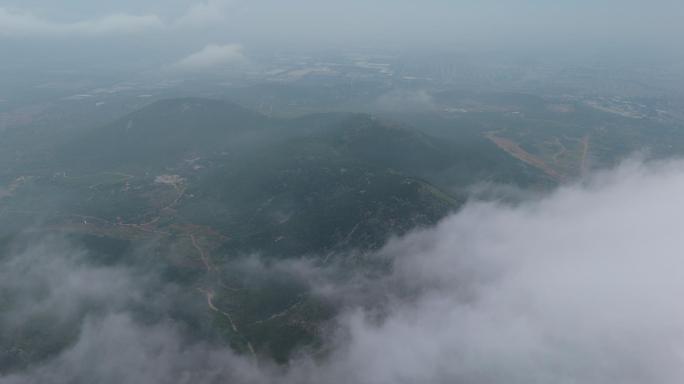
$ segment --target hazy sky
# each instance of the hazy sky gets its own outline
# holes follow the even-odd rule
[[[319,48],[333,46],[355,47],[390,46],[404,48],[427,46],[445,49],[500,49],[533,48],[542,49],[584,46],[660,47],[664,49],[678,49],[678,38],[684,31],[680,18],[684,11],[684,2],[673,0],[571,0],[553,1],[531,0],[425,0],[419,1],[397,0],[287,0],[163,0],[104,0],[100,1],[68,0],[57,2],[41,0],[5,0],[0,7],[0,45],[13,48],[15,54],[31,55],[30,51],[20,51],[19,47],[30,45],[35,50],[39,43],[65,46],[65,53],[95,45],[109,44],[114,51],[122,55],[147,53],[150,57],[168,57],[190,51],[198,51],[210,44],[239,44],[248,49],[255,47],[282,48]]]
[[[434,38],[445,41],[476,41],[490,37],[532,37],[539,32],[538,39],[561,38],[565,35],[626,38],[642,35],[668,37],[666,33],[683,30],[678,20],[684,8],[681,1],[669,0],[600,0],[596,1],[580,0],[547,1],[539,0],[425,0],[421,1],[393,0],[364,1],[360,0],[292,0],[288,1],[268,0],[209,0],[205,1],[181,0],[102,1],[66,0],[58,3],[38,0],[9,0],[3,2],[5,21],[0,27],[4,35],[15,33],[20,29],[27,34],[40,34],[40,28],[48,24],[65,26],[76,23],[91,23],[94,32],[98,23],[104,24],[107,17],[114,15],[126,15],[127,20],[120,20],[123,32],[125,24],[133,30],[144,25],[150,29],[177,24],[218,30],[250,38],[276,39],[299,38],[314,42],[329,39],[355,39],[371,33],[399,42],[412,37],[403,33],[417,34],[417,39]],[[29,22],[17,26],[10,21],[31,18]],[[134,18],[149,17],[144,23]]]
[[[495,54],[521,61],[540,59],[557,63],[605,62],[628,66],[636,62],[677,64],[684,62],[684,47],[679,41],[684,32],[680,17],[684,12],[684,1],[668,0],[572,0],[553,1],[531,0],[345,0],[116,0],[86,1],[6,0],[0,3],[0,87],[7,89],[26,89],[29,94],[35,85],[58,81],[66,84],[81,80],[91,85],[135,79],[146,79],[171,73],[214,74],[216,69],[241,74],[264,63],[264,56],[276,53],[399,53],[410,59],[428,57],[433,53],[453,52],[474,56]]]

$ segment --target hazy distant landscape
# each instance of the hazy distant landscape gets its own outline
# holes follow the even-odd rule
[[[680,3],[662,0],[651,6],[639,1],[543,5],[523,0],[513,10],[507,2],[349,2],[297,0],[287,6],[271,0],[244,1],[65,1],[63,5],[8,0],[0,14],[0,114],[0,383],[667,383],[683,380],[684,312],[677,303],[684,287],[680,223],[684,208],[684,53],[678,45]]]

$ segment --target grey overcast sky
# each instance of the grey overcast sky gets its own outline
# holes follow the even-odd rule
[[[151,33],[161,28],[167,29],[167,33],[185,36],[192,34],[186,27],[208,29],[225,34],[226,40],[232,37],[267,41],[292,39],[292,44],[303,42],[315,43],[356,41],[370,37],[387,42],[434,40],[444,42],[481,44],[528,39],[550,42],[571,39],[675,39],[671,34],[684,31],[680,18],[684,13],[684,2],[671,0],[599,0],[595,1],[581,0],[544,1],[540,0],[424,0],[420,1],[398,0],[363,1],[359,0],[204,0],[141,0],[103,1],[66,0],[58,2],[39,0],[6,0],[0,7],[0,35],[4,39],[12,37],[88,37],[92,35],[131,34]]]
[[[684,1],[668,0],[565,0],[553,1],[531,0],[345,0],[162,0],[63,0],[58,2],[43,0],[4,0],[0,6],[0,47],[6,52],[5,65],[41,62],[74,62],[111,63],[124,56],[127,65],[154,66],[197,53],[213,45],[238,45],[248,52],[252,49],[289,49],[398,47],[402,49],[427,48],[462,50],[523,50],[530,51],[599,49],[609,47],[631,52],[647,49],[653,52],[679,56],[682,50],[679,37],[684,33]]]

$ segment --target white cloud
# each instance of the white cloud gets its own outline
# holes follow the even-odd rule
[[[238,357],[230,350],[211,347],[205,344],[186,344],[176,328],[169,322],[146,326],[134,321],[129,314],[110,314],[101,319],[88,318],[84,322],[76,343],[57,358],[42,366],[35,367],[30,375],[18,374],[2,377],[2,383],[11,384],[48,383],[52,384],[101,383],[195,383],[200,384],[217,383],[259,383],[256,378],[259,372],[252,361]]]
[[[332,356],[324,378],[345,378],[346,382],[366,383],[449,382],[484,383],[680,383],[684,378],[684,308],[680,303],[684,288],[684,238],[681,233],[684,204],[684,161],[657,165],[626,164],[614,172],[601,174],[588,184],[563,188],[544,200],[515,207],[481,203],[472,204],[437,227],[393,241],[382,253],[394,259],[394,273],[388,281],[396,298],[387,304],[389,314],[381,321],[363,311],[350,314],[342,323],[348,335]],[[399,292],[409,292],[409,296],[399,296]]]
[[[241,45],[237,44],[220,45],[210,44],[201,50],[190,55],[184,58],[171,66],[171,69],[187,71],[201,71],[211,69],[215,69],[232,65],[244,63],[246,59]]]
[[[0,7],[0,36],[27,36],[50,37],[79,36],[94,36],[128,34],[133,34],[154,29],[164,28],[164,24],[157,15],[133,15],[122,13],[109,15],[98,19],[69,22],[56,22],[44,19],[29,12],[13,11]]]

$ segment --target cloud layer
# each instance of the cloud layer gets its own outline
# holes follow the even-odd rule
[[[600,174],[586,185],[563,188],[543,201],[515,207],[474,203],[436,228],[396,240],[382,252],[395,260],[395,271],[390,280],[395,292],[412,292],[410,299],[396,297],[388,314],[379,324],[362,311],[350,316],[346,322],[349,343],[332,359],[337,372],[346,372],[350,382],[385,383],[422,382],[513,383],[548,382],[621,383],[676,383],[684,379],[684,309],[677,303],[683,291],[684,247],[679,224],[684,214],[684,202],[679,198],[684,192],[684,166],[682,162],[655,165],[627,164],[613,172]]]
[[[684,162],[650,163],[629,162],[613,171],[600,173],[582,184],[563,187],[546,198],[513,206],[475,201],[434,228],[393,240],[374,257],[391,261],[392,271],[380,278],[367,278],[363,273],[342,279],[329,278],[340,270],[299,265],[299,269],[319,295],[340,301],[342,311],[335,321],[337,330],[327,338],[328,355],[320,361],[305,357],[293,360],[287,369],[278,369],[264,361],[257,365],[252,359],[199,342],[188,342],[175,325],[161,321],[144,325],[116,305],[104,315],[87,317],[74,344],[53,359],[25,372],[1,378],[8,383],[126,382],[233,383],[472,383],[680,383],[684,378],[684,308],[679,304],[684,288],[684,240],[680,230],[684,209]],[[99,276],[97,286],[112,284],[112,292],[124,292],[113,281],[127,281],[135,288],[134,276],[122,277],[120,269]],[[17,265],[24,265],[25,275],[39,283],[47,278],[45,273],[31,272],[31,266],[14,257],[15,265],[3,264],[2,270],[17,274]],[[59,292],[69,285],[71,273],[60,267],[62,279],[55,279],[51,291]],[[135,295],[116,295],[112,303],[138,300]],[[75,267],[75,276],[88,276],[96,271]],[[75,301],[90,300],[77,294]]]
[[[0,7],[0,37],[24,37],[28,36],[45,37],[101,36],[128,34],[134,34],[146,31],[163,28],[165,23],[156,15],[132,15],[124,13],[118,13],[96,19],[71,22],[55,22],[41,18],[29,12],[13,11]]]
[[[0,37],[45,37],[49,38],[64,37],[96,37],[126,35],[134,35],[159,30],[164,30],[168,32],[183,30],[187,28],[198,28],[211,26],[224,21],[231,2],[227,0],[209,0],[191,5],[183,14],[176,18],[166,19],[155,12],[139,15],[123,12],[117,12],[100,17],[88,18],[71,22],[53,20],[39,16],[32,12],[27,10],[0,7]]]

